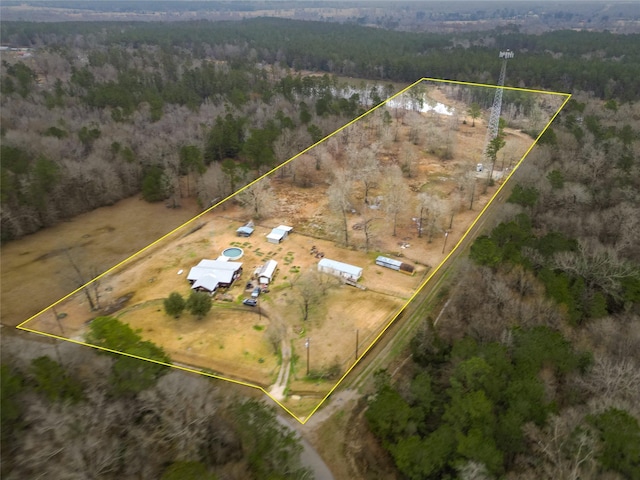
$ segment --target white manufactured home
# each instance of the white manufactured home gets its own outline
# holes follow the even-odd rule
[[[318,271],[336,276],[350,281],[357,282],[362,275],[363,269],[359,267],[323,257],[318,264]]]
[[[277,266],[277,262],[274,260],[269,260],[263,265],[258,274],[259,283],[262,285],[268,285],[273,279]]]

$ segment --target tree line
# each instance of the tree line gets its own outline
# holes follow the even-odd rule
[[[443,34],[398,32],[353,25],[262,18],[233,22],[193,22],[182,24],[97,23],[95,29],[106,43],[112,44],[181,46],[199,55],[212,51],[227,51],[227,58],[249,57],[268,64],[279,63],[298,70],[307,69],[364,78],[412,82],[424,76],[495,84],[500,67],[496,51],[509,48],[517,52],[517,59],[509,65],[509,84],[563,91],[591,91],[600,98],[634,99],[640,91],[638,80],[640,35],[614,35],[608,32],[589,32],[557,31],[534,35],[499,29],[488,33]],[[9,23],[2,34],[2,40],[32,46],[62,29],[60,24],[48,24],[44,27],[26,23]],[[64,23],[65,28],[86,32],[87,25]]]

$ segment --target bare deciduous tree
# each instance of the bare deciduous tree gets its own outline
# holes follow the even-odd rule
[[[316,172],[314,166],[317,161],[315,158],[308,154],[304,154],[292,161],[290,165],[293,173],[293,177],[292,179],[294,184],[302,188],[308,188],[313,185]]]
[[[639,275],[638,268],[618,256],[617,252],[613,249],[597,244],[580,241],[576,252],[558,252],[553,259],[554,267],[584,279],[589,287],[597,286],[609,295],[615,298],[620,298],[621,292],[620,280]]]
[[[348,215],[351,210],[351,206],[352,182],[347,173],[343,170],[334,171],[333,180],[327,191],[330,209],[339,219],[339,234],[343,241],[344,246],[349,247],[349,234]]]
[[[422,237],[423,232],[426,232],[428,236],[428,242],[431,243],[435,234],[442,229],[442,222],[446,207],[444,202],[439,196],[430,194],[422,191],[418,196],[418,215],[417,220],[418,236]]]
[[[369,252],[375,238],[375,231],[376,233],[375,222],[380,218],[371,210],[365,206],[362,211],[361,221],[360,223],[364,237],[364,248],[365,252]]]
[[[526,437],[533,442],[534,449],[542,456],[544,460],[538,471],[542,477],[551,479],[560,478],[573,480],[597,478],[597,464],[596,460],[597,448],[597,438],[595,432],[583,422],[584,415],[573,409],[567,409],[560,415],[552,416],[545,427],[540,428],[532,424],[525,425],[524,430]]]
[[[392,166],[385,168],[384,177],[383,195],[384,197],[383,204],[384,210],[393,226],[392,236],[396,236],[397,232],[397,226],[399,217],[404,213],[408,213],[408,208],[410,196],[410,192],[408,186],[403,178],[401,168],[393,164]]]
[[[88,282],[92,279],[94,279],[98,276],[96,267],[91,267],[89,273],[84,270],[71,252],[71,248],[65,248],[64,251],[71,267],[75,274],[74,279],[77,288],[83,287],[82,290],[89,304],[91,311],[94,311],[100,309],[100,279],[93,280],[89,285]]]
[[[580,378],[580,381],[587,390],[593,395],[609,401],[637,402],[640,397],[640,369],[637,363],[629,358],[616,360],[604,355],[598,355],[595,360],[594,364],[588,374]]]
[[[475,171],[463,171],[456,174],[457,182],[457,186],[463,197],[469,200],[469,210],[472,210],[476,194],[476,183],[477,179],[476,176]]]
[[[346,155],[348,172],[351,179],[361,183],[363,188],[363,201],[365,205],[369,205],[369,196],[371,192],[377,185],[380,174],[380,165],[377,158],[377,145],[372,146],[360,149],[352,145],[347,148]]]
[[[275,205],[275,201],[274,192],[269,178],[263,178],[263,179],[242,190],[236,197],[242,205],[249,209],[254,219],[258,220],[271,214]]]
[[[301,311],[303,321],[307,321],[311,310],[318,304],[321,298],[320,290],[318,288],[316,284],[316,271],[310,271],[302,274],[296,285],[296,289],[298,293],[297,301]]]

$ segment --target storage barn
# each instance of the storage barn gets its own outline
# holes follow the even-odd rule
[[[326,258],[322,258],[318,264],[318,271],[326,273],[343,278],[343,279],[355,282],[361,277],[363,269],[359,267]]]
[[[414,273],[414,267],[410,265],[397,260],[382,256],[377,256],[375,264],[381,266],[405,273],[412,274]]]
[[[293,227],[281,225],[272,230],[266,237],[270,243],[278,244],[287,237],[289,233],[293,230]]]

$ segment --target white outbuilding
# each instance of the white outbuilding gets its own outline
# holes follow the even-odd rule
[[[293,229],[293,227],[281,225],[272,230],[266,237],[268,242],[278,244],[288,236]]]

